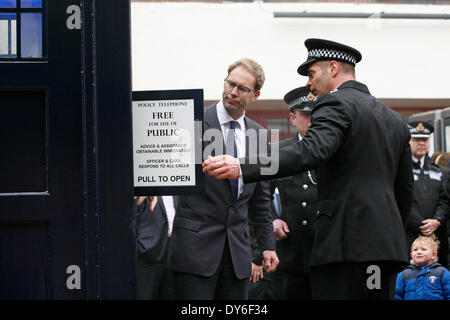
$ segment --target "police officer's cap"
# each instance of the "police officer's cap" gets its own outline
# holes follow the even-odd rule
[[[429,138],[431,134],[434,131],[434,127],[426,122],[422,122],[418,121],[419,122],[410,122],[408,125],[410,132],[412,138]]]
[[[291,112],[295,110],[306,111],[312,111],[316,97],[310,90],[310,88],[306,86],[303,86],[290,91],[284,96],[284,100],[289,107]]]
[[[329,40],[310,38],[305,41],[305,45],[308,51],[308,58],[304,63],[300,65],[298,69],[298,73],[302,75],[307,76],[308,69],[310,65],[318,61],[323,60],[334,60],[350,64],[354,66],[362,59],[361,53],[357,50],[349,46]]]

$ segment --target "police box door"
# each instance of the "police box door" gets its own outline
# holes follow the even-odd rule
[[[110,297],[102,291],[115,289],[114,284],[101,284],[102,263],[110,258],[102,258],[101,252],[108,251],[108,238],[102,243],[100,208],[102,187],[100,183],[102,166],[96,143],[100,141],[93,101],[101,101],[101,93],[96,92],[97,79],[93,79],[95,56],[93,41],[89,37],[95,37],[92,18],[88,10],[94,11],[95,1],[69,0],[0,0],[0,254],[0,299],[77,299]],[[132,289],[126,288],[124,293],[117,289],[117,294],[120,298],[133,297]],[[122,273],[123,281],[133,284],[132,274]],[[117,276],[113,270],[108,269],[104,279]],[[113,224],[112,216],[104,219],[106,224]],[[98,21],[99,29],[105,28],[100,25],[110,21]],[[115,231],[118,241],[123,240],[119,232]],[[110,197],[121,198],[112,191]],[[83,22],[83,9],[88,18]],[[101,7],[107,2],[97,1]],[[128,246],[129,256],[134,254]],[[129,180],[123,179],[125,186]]]

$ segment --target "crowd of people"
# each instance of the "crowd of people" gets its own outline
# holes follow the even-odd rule
[[[306,86],[289,91],[283,98],[290,110],[289,119],[298,132],[293,138],[270,144],[270,155],[248,145],[246,131],[264,132],[264,128],[244,115],[247,106],[258,98],[265,79],[263,68],[252,59],[241,59],[230,65],[224,83],[222,99],[204,110],[204,130],[215,129],[222,131],[225,153],[213,151],[203,164],[205,175],[205,192],[193,196],[143,197],[136,199],[137,275],[137,299],[213,300],[243,299],[307,300],[364,299],[450,299],[450,277],[447,269],[449,248],[447,227],[450,187],[449,153],[440,153],[429,157],[429,138],[434,128],[426,122],[409,123],[370,94],[369,88],[355,79],[355,66],[363,57],[358,50],[344,44],[322,39],[306,39],[305,44],[309,56],[297,71],[308,78]],[[264,173],[267,167],[279,168],[273,175]],[[204,147],[213,142],[204,141]]]

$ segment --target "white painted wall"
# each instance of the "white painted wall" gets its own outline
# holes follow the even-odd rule
[[[8,50],[9,50],[8,40],[9,34],[8,21],[6,20],[0,20],[0,55],[5,55],[9,54]],[[16,41],[16,20],[12,20],[11,23],[11,51],[12,55],[17,53],[16,46],[17,48]]]
[[[306,78],[297,74],[297,68],[306,58],[307,54],[303,40],[312,37],[330,39],[353,46],[362,52],[363,59],[357,66],[357,80],[366,83],[373,94],[379,98],[450,98],[450,20],[418,20],[273,18],[273,11],[344,12],[429,13],[450,13],[450,6],[432,5],[339,4],[335,3],[227,3],[220,4],[202,3],[173,3],[156,2],[152,3],[132,3],[132,36],[133,90],[149,90],[203,88],[206,100],[214,100],[220,96],[228,65],[242,57],[250,57],[261,63],[266,73],[266,81],[260,99],[281,99],[288,90],[306,83]]]

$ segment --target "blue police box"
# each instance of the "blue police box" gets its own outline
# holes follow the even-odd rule
[[[130,0],[0,0],[0,253],[0,299],[135,299],[135,241],[134,237],[131,87]]]

